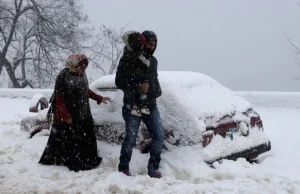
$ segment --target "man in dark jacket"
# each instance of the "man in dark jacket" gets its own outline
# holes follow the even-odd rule
[[[123,90],[124,94],[122,113],[126,127],[126,136],[122,145],[118,170],[123,173],[130,176],[129,165],[132,154],[132,149],[135,145],[139,127],[142,120],[144,122],[152,136],[152,142],[150,152],[150,158],[148,164],[148,176],[156,178],[161,178],[161,174],[158,169],[161,158],[162,147],[163,143],[163,128],[159,112],[156,104],[156,100],[162,93],[158,79],[157,68],[158,63],[156,58],[153,55],[156,49],[157,43],[157,37],[155,33],[151,31],[144,31],[141,35],[137,32],[127,33],[128,36],[123,37],[126,46],[124,49],[124,53],[119,63],[117,70],[115,82],[117,87]],[[150,115],[144,114],[140,117],[131,114],[132,106],[134,102],[134,97],[137,92],[147,94],[147,104],[150,111]],[[141,84],[136,80],[147,80],[146,83]],[[146,79],[142,76],[147,76]],[[146,67],[145,64],[149,64]]]

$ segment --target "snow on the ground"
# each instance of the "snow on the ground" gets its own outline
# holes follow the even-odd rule
[[[0,96],[0,122],[1,124],[12,125],[17,125],[21,120],[22,119],[28,116],[32,116],[36,114],[33,113],[31,113],[29,112],[30,104],[31,100],[24,98],[10,98],[6,97],[2,98]]]
[[[44,95],[49,99],[52,93],[53,93],[53,89],[32,89],[24,88],[20,89],[10,88],[0,88],[0,97],[3,98],[24,98],[31,99],[36,93],[40,93]]]
[[[250,164],[243,159],[236,161],[225,161],[221,164],[215,163],[215,169],[209,167],[201,159],[198,146],[192,146],[182,147],[162,154],[161,171],[164,177],[160,179],[153,179],[147,176],[146,167],[149,155],[140,154],[138,150],[134,150],[130,165],[133,177],[129,177],[117,172],[118,159],[120,150],[120,145],[110,145],[102,142],[98,142],[99,155],[103,157],[103,161],[97,169],[75,173],[62,166],[43,166],[38,164],[39,159],[45,147],[48,137],[38,133],[33,139],[28,139],[28,133],[19,129],[20,119],[33,114],[28,112],[28,105],[31,99],[16,99],[0,98],[0,193],[127,193],[241,193],[245,194],[262,193],[300,193],[300,168],[299,164],[300,154],[299,150],[300,144],[299,138],[300,110],[285,108],[256,108],[264,123],[265,130],[272,143],[272,151],[259,156],[260,164]]]
[[[251,102],[252,105],[260,107],[277,107],[296,108],[300,108],[300,92],[269,92],[249,91],[238,91],[233,93]]]

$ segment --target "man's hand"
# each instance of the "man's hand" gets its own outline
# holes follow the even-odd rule
[[[144,94],[148,93],[149,84],[147,83],[143,83],[145,84],[142,84],[140,89],[142,93],[146,93]]]
[[[107,97],[102,97],[101,100],[97,101],[97,105],[98,104],[104,103],[107,104],[107,101],[111,101],[111,98]]]

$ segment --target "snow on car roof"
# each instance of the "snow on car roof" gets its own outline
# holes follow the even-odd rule
[[[159,71],[158,73],[158,77],[161,84],[176,85],[178,85],[190,87],[198,85],[208,84],[209,85],[220,85],[217,81],[206,75],[199,73],[195,72],[181,71]],[[111,74],[111,75],[104,76],[96,80],[92,83],[91,82],[90,87],[91,89],[102,88],[112,88],[116,87],[115,84],[115,74]]]

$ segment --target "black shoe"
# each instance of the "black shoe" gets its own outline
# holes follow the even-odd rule
[[[158,169],[151,169],[153,170],[148,170],[148,175],[152,178],[162,178],[162,176]]]

